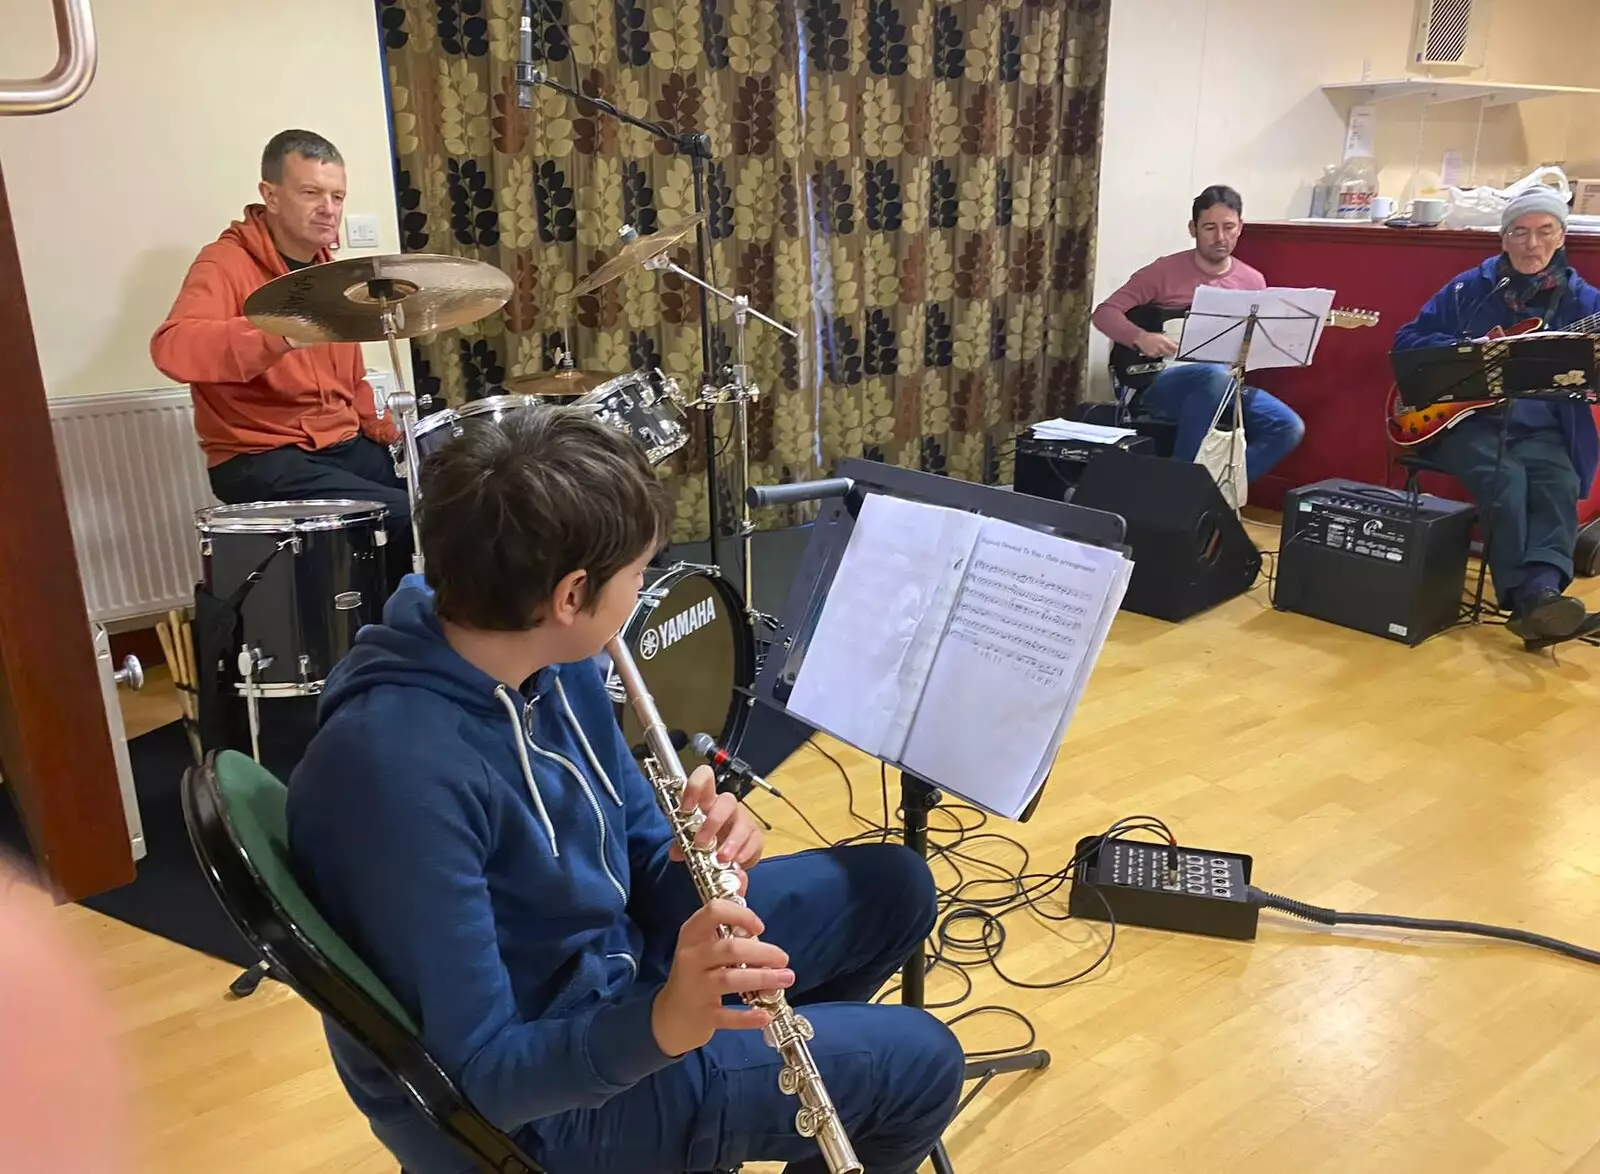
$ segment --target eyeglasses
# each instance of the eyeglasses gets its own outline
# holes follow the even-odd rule
[[[1559,226],[1553,225],[1540,226],[1537,230],[1531,230],[1525,226],[1513,228],[1506,234],[1508,239],[1520,244],[1525,243],[1531,238],[1535,239],[1542,244],[1547,244],[1558,240],[1563,236],[1563,231]]]

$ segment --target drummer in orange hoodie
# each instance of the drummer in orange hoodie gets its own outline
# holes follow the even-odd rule
[[[342,156],[329,140],[306,130],[286,130],[273,137],[262,153],[260,203],[246,206],[243,217],[197,255],[167,318],[151,339],[152,361],[166,376],[191,386],[196,427],[214,494],[224,503],[344,498],[377,501],[389,508],[389,559],[402,569],[408,566],[411,541],[408,499],[387,446],[399,437],[392,417],[378,418],[359,343],[303,345],[256,328],[244,315],[244,302],[257,288],[293,270],[328,261],[338,236],[347,183]]]

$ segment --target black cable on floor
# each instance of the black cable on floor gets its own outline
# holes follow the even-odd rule
[[[1249,886],[1246,893],[1253,903],[1285,912],[1302,919],[1325,925],[1360,925],[1480,936],[1540,947],[1584,962],[1600,964],[1600,952],[1532,932],[1465,921],[1343,912],[1311,905]]]
[[[1109,839],[1152,832],[1168,845],[1176,842],[1167,824],[1151,816],[1125,816],[1092,840],[1061,869],[1049,872],[1034,871],[1028,848],[1017,839],[986,829],[990,815],[965,803],[946,801],[929,811],[928,863],[942,863],[954,873],[954,882],[941,886],[934,931],[928,946],[927,975],[942,970],[960,977],[961,991],[952,998],[925,1003],[930,1012],[961,1007],[973,994],[972,970],[990,968],[1006,985],[1029,990],[1057,989],[1090,977],[1109,962],[1118,930],[1114,913],[1097,888],[1090,885],[1105,909],[1107,927],[1103,946],[1091,961],[1064,977],[1037,982],[1007,973],[999,962],[1007,939],[1006,919],[1025,909],[1048,921],[1063,922],[1070,919],[1061,890],[1070,883],[1078,866],[1093,857]],[[842,762],[813,738],[806,743],[832,763],[847,788],[847,811],[864,829],[831,845],[898,842],[901,829],[889,826],[890,812],[888,768],[880,763],[881,821],[872,821],[856,810],[853,780]],[[968,1059],[982,1061],[1029,1051],[1037,1039],[1036,1028],[1023,1012],[995,1004],[964,1010],[947,1021],[949,1026],[980,1015],[1003,1015],[1021,1023],[1027,1039],[1013,1046],[968,1052]],[[1003,862],[974,855],[974,848],[997,845],[1017,858]],[[898,981],[878,992],[874,1002],[885,1002],[900,991]],[[808,819],[807,826],[826,843]]]
[[[1068,976],[1048,981],[1028,981],[1006,973],[999,962],[1007,939],[1005,919],[1025,909],[1048,921],[1067,921],[1071,916],[1057,899],[1055,912],[1048,905],[1082,865],[1095,858],[1109,840],[1150,833],[1177,852],[1177,838],[1162,819],[1146,815],[1124,816],[1091,840],[1062,869],[1052,872],[1030,872],[1031,856],[1025,844],[1000,833],[985,830],[989,814],[963,803],[945,802],[929,811],[928,860],[943,863],[955,873],[955,883],[938,888],[939,908],[928,950],[927,975],[941,969],[961,977],[962,990],[953,998],[924,1004],[929,1012],[958,1008],[973,995],[972,969],[988,967],[1007,985],[1030,990],[1057,989],[1088,978],[1109,962],[1119,928],[1113,910],[1087,872],[1075,880],[1095,893],[1106,913],[1107,937],[1097,957]],[[1600,963],[1600,953],[1539,934],[1471,922],[1340,912],[1292,900],[1251,886],[1247,896],[1256,904],[1324,925],[1358,925],[1475,935],[1544,948],[1584,962]],[[812,739],[806,743],[834,764],[847,789],[849,814],[866,830],[833,843],[898,842],[899,829],[889,827],[888,770],[880,763],[883,820],[877,824],[857,812],[852,778],[840,760]],[[1038,1033],[1028,1016],[1012,1008],[989,1004],[965,1010],[945,1021],[951,1026],[980,1015],[1003,1015],[1022,1024],[1027,1038],[1014,1046],[966,1052],[969,1061],[984,1061],[1026,1052],[1034,1046]],[[970,849],[985,842],[1000,844],[1019,853],[1015,864],[978,857]],[[901,990],[898,981],[880,991],[873,1001],[884,1002]],[[828,841],[796,807],[809,828],[824,844]],[[992,875],[968,876],[968,871],[984,870]]]

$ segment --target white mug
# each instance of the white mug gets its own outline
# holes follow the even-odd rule
[[[1448,205],[1444,199],[1414,199],[1410,219],[1415,224],[1422,226],[1437,226],[1445,217]]]
[[[1395,209],[1395,199],[1388,197],[1374,197],[1371,206],[1371,219],[1375,221],[1384,221],[1393,216]]]

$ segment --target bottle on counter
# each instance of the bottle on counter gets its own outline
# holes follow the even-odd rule
[[[1310,217],[1318,219],[1333,217],[1334,212],[1334,195],[1337,185],[1336,179],[1339,167],[1330,164],[1325,167],[1322,176],[1312,187]]]
[[[1353,156],[1345,161],[1337,175],[1336,206],[1330,214],[1339,219],[1363,221],[1370,221],[1372,200],[1377,196],[1377,170],[1373,158],[1365,156]]]

